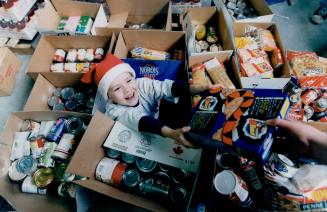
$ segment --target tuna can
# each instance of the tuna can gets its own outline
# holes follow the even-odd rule
[[[65,105],[61,102],[57,103],[52,107],[53,112],[54,111],[65,111]]]
[[[319,94],[315,91],[317,90],[310,89],[306,91],[301,95],[301,98],[304,105],[308,105],[313,102],[313,101],[317,99],[318,95]]]
[[[122,159],[125,163],[130,164],[134,163],[136,161],[137,157],[134,155],[133,155],[126,153],[122,153]]]
[[[13,181],[20,181],[24,179],[27,175],[18,171],[16,167],[17,167],[17,160],[13,162],[9,168],[8,173],[9,178]]]
[[[31,153],[34,158],[39,158],[41,155],[43,147],[44,147],[45,141],[44,137],[38,137],[36,140],[32,141],[30,141],[30,143]]]
[[[172,189],[170,193],[170,197],[171,201],[175,204],[180,204],[184,202],[185,202],[185,201],[187,197],[188,193],[186,189],[182,187],[176,187]]]
[[[39,194],[43,194],[43,195],[47,194],[47,189],[38,188],[34,183],[32,178],[31,176],[27,176],[24,180],[21,186],[21,188],[22,192],[26,193]]]
[[[142,158],[137,158],[136,163],[137,168],[141,171],[147,173],[151,172],[152,171],[156,168],[157,164],[157,162],[150,160]]]
[[[157,172],[154,176],[155,182],[160,185],[163,184],[170,184],[171,179],[169,175],[165,172]]]
[[[55,88],[53,91],[52,95],[58,97],[62,96],[61,95],[61,92],[62,88]]]
[[[229,153],[225,152],[217,154],[216,158],[216,162],[220,168],[225,169],[232,169],[236,166],[237,162],[238,164],[237,157]]]
[[[41,121],[40,129],[39,130],[38,137],[45,137],[43,138],[47,137],[47,136],[51,129],[54,125],[57,122],[53,121]]]
[[[183,169],[174,169],[172,173],[172,177],[173,181],[177,184],[184,183],[185,181],[189,176],[189,172]]]
[[[101,181],[107,184],[111,184],[116,186],[120,185],[123,178],[123,175],[126,169],[126,164],[124,164],[117,160],[105,157],[103,159],[102,158],[96,168],[96,179]]]
[[[64,133],[60,140],[60,141],[54,150],[54,151],[51,157],[56,160],[57,159],[62,160],[66,160],[70,156],[70,152],[73,148],[73,146],[75,143],[74,137],[76,137],[72,134],[66,133]]]
[[[170,172],[168,171],[172,168],[170,166],[160,163],[158,165],[160,170],[164,172]]]
[[[36,186],[40,188],[42,188],[46,187],[52,182],[54,178],[54,174],[52,169],[50,168],[39,168],[33,175],[33,181]]]
[[[308,120],[312,117],[314,113],[314,109],[310,106],[304,106],[304,115],[307,120]]]
[[[298,170],[296,167],[295,163],[285,156],[281,154],[277,154],[276,159],[274,162],[274,166],[276,173],[287,178],[291,178],[297,171]]]
[[[65,109],[69,111],[71,111],[75,110],[76,106],[76,103],[74,101],[70,100],[69,100],[65,102]]]
[[[55,147],[56,149],[57,144],[53,142],[46,142],[44,146],[42,151],[41,156],[39,159],[39,166],[46,167],[54,167],[54,161],[51,157],[52,153],[53,154]]]
[[[314,102],[313,109],[314,107],[314,112],[324,112],[327,108],[327,99],[323,98],[322,98],[318,99],[318,100]]]
[[[108,148],[106,152],[106,155],[111,158],[115,159],[119,158],[119,157],[121,154],[121,152],[117,150],[110,148]]]
[[[65,172],[65,171],[67,167],[67,164],[63,163],[61,163],[55,167],[54,176],[56,181],[61,182],[72,182],[74,180],[75,176],[76,175],[71,173]]]
[[[62,197],[75,199],[76,197],[77,189],[77,185],[72,183],[66,182],[61,183],[58,187],[57,190],[58,195]]]
[[[139,185],[140,180],[141,180],[139,171],[135,169],[130,169],[126,171],[125,171],[123,175],[123,179],[124,185],[126,185],[128,187],[133,187],[137,185],[138,183]]]
[[[18,171],[25,174],[30,175],[34,173],[37,168],[37,160],[35,159],[31,156],[25,156],[21,158],[17,161],[16,167],[17,171]]]
[[[302,103],[301,99],[299,95],[291,95],[290,98],[290,104],[292,108],[302,108]]]
[[[61,101],[60,97],[56,96],[52,96],[48,98],[47,103],[50,108],[51,108],[55,107],[53,106],[59,103],[61,103]]]
[[[166,186],[159,185],[154,183],[153,179],[148,179],[139,183],[139,188],[141,192],[145,195],[153,197],[158,197],[162,198],[167,199],[169,194],[169,185],[164,185]]]
[[[31,120],[25,120],[22,125],[20,129],[21,132],[32,131],[34,130],[34,128],[38,127],[39,123]]]
[[[220,194],[224,195],[229,196],[232,201],[244,207],[250,207],[253,201],[249,194],[248,188],[245,182],[237,175],[232,171],[230,170],[224,170],[216,175],[214,179],[214,184],[215,188]]]
[[[65,123],[65,119],[63,118],[59,118],[56,122],[52,127],[47,136],[47,139],[54,142],[58,143],[60,140],[63,134],[64,130]]]
[[[70,87],[66,87],[62,89],[61,92],[61,97],[62,99],[68,101],[66,100],[70,100],[74,98],[75,92],[74,88]]]
[[[84,103],[85,101],[86,95],[85,94],[81,92],[77,92],[75,95],[74,100],[79,103]]]
[[[76,135],[81,134],[85,131],[86,127],[82,119],[78,117],[70,117],[70,118],[66,120],[65,125],[65,130],[69,133]]]

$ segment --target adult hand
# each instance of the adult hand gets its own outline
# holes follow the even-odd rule
[[[196,146],[192,145],[189,141],[188,142],[184,136],[184,133],[189,132],[191,129],[191,127],[187,126],[180,128],[179,128],[175,130],[170,128],[166,126],[165,125],[162,129],[162,134],[165,136],[170,138],[174,140],[178,143],[186,147],[196,148]]]

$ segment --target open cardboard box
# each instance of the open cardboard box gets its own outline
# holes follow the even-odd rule
[[[114,42],[116,37],[113,33],[111,36],[42,36],[31,59],[27,72],[28,75],[35,80],[36,80],[38,74],[42,74],[46,78],[53,83],[60,82],[65,84],[67,80],[69,82],[73,79],[77,80],[83,75],[82,73],[60,72],[50,72],[50,67],[52,63],[53,57],[57,48],[66,50],[74,48],[74,49],[85,48],[96,48],[100,47],[104,48],[105,53],[111,53],[113,48]]]
[[[11,95],[14,88],[15,84],[16,75],[20,69],[21,63],[20,61],[12,51],[6,47],[2,47],[1,49],[0,47],[0,96],[7,96]]]
[[[207,28],[209,25],[214,27],[217,33],[218,39],[218,43],[222,45],[224,51],[233,50],[231,46],[226,45],[230,36],[229,33],[226,20],[223,13],[214,6],[210,7],[195,8],[189,9],[185,12],[183,21],[182,25],[185,32],[186,30],[186,35],[188,46],[190,41],[194,35],[194,42],[195,40],[195,36],[194,31],[195,33],[194,25],[201,24],[205,24]],[[209,54],[208,52],[202,53],[189,52],[192,50],[188,48],[188,52],[190,56],[194,55],[203,54]],[[209,52],[209,53],[213,53],[214,52]]]
[[[155,200],[147,198],[139,194],[135,194],[124,191],[118,188],[104,183],[100,181],[96,180],[95,175],[96,168],[99,162],[102,158],[106,156],[105,151],[103,144],[108,136],[115,123],[113,120],[101,113],[96,112],[91,121],[72,159],[67,168],[67,172],[74,173],[82,176],[87,177],[87,180],[78,181],[74,181],[75,183],[94,191],[101,193],[105,195],[129,204],[145,209],[152,211],[169,211],[169,205],[165,205],[155,201]],[[190,203],[188,201],[187,205]]]
[[[125,28],[125,24],[137,25],[146,23],[155,28],[150,30],[163,30],[170,31],[172,23],[171,4],[170,0],[132,0],[134,1],[126,0],[106,0],[110,10],[110,14],[108,22],[105,26],[96,27],[96,34],[101,35],[106,35],[110,32],[118,33],[122,30],[130,28]]]
[[[240,73],[240,65],[237,58],[237,54],[235,53],[233,57],[232,58],[232,62],[233,68],[242,88],[270,89],[281,89],[289,82],[290,78],[290,69],[286,61],[287,61],[285,54],[284,47],[276,24],[272,23],[241,23],[237,22],[233,24],[233,38],[229,39],[227,45],[231,47],[235,48],[235,52],[236,52],[236,46],[234,37],[239,37],[245,35],[245,29],[247,25],[250,25],[256,27],[265,29],[269,29],[273,34],[278,47],[279,47],[285,63],[282,67],[274,71],[274,78],[249,77],[242,77]]]
[[[239,22],[254,22],[267,23],[271,23],[274,16],[273,12],[272,11],[265,0],[246,0],[246,3],[251,5],[257,13],[258,16],[253,18],[240,19],[236,19],[234,16],[230,15],[228,11],[227,10],[226,3],[225,5],[226,0],[223,0],[221,1],[222,7],[225,11],[227,15],[231,17],[232,21]]]
[[[8,169],[10,165],[10,159],[9,159],[14,138],[14,133],[19,131],[22,124],[24,120],[29,119],[38,121],[45,120],[55,120],[60,117],[64,117],[77,116],[82,118],[86,120],[90,120],[91,116],[89,115],[75,113],[69,112],[64,112],[41,111],[37,112],[20,112],[12,113],[9,117],[5,126],[4,127],[0,137],[0,195],[4,197],[17,211],[71,211],[75,210],[74,205],[74,201],[69,201],[66,199],[61,198],[57,196],[45,195],[36,195],[32,194],[22,193],[20,187],[20,183],[10,181],[8,175]]]
[[[95,27],[102,27],[106,25],[107,21],[105,13],[103,8],[101,4],[74,1],[66,0],[52,0],[52,4],[50,1],[45,1],[45,7],[39,10],[37,14],[37,28],[40,33],[49,35],[66,34],[73,34],[72,32],[68,32],[63,30],[57,30],[57,27],[60,21],[61,17],[68,16],[89,16],[93,19],[93,24],[91,30],[91,34],[94,35],[96,34]]]

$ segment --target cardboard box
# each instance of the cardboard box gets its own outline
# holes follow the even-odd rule
[[[226,45],[230,36],[228,30],[227,23],[221,10],[217,10],[217,8],[213,6],[214,7],[208,7],[196,8],[188,9],[184,15],[184,19],[182,24],[184,32],[186,30],[186,36],[188,47],[188,53],[191,57],[193,55],[204,54],[208,54],[207,52],[203,53],[196,53],[194,49],[190,46],[194,46],[195,36],[195,32],[194,25],[201,24],[209,25],[214,27],[217,33],[218,43],[222,45],[224,51],[233,50],[231,46]]]
[[[106,25],[107,21],[105,13],[103,8],[101,4],[74,1],[66,0],[52,0],[52,5],[50,1],[45,1],[45,7],[39,10],[37,14],[37,28],[40,33],[48,35],[67,34],[74,34],[74,33],[62,30],[57,30],[58,25],[60,21],[61,17],[68,16],[90,16],[93,21],[93,25],[91,29],[91,34],[96,36],[95,27],[102,27]]]
[[[75,210],[74,201],[70,201],[59,197],[47,195],[37,195],[22,193],[20,187],[20,183],[13,183],[9,180],[8,173],[8,169],[10,165],[10,159],[9,159],[14,138],[14,133],[19,130],[24,120],[28,119],[32,119],[37,121],[46,120],[55,120],[60,117],[69,117],[73,115],[80,117],[84,119],[89,120],[91,116],[74,113],[62,112],[57,112],[55,113],[50,111],[46,112],[20,112],[12,113],[9,117],[5,126],[4,127],[0,137],[0,168],[0,195],[6,199],[17,211],[71,211]]]
[[[0,48],[0,96],[8,96],[12,94],[13,89],[15,85],[16,74],[17,74],[20,68],[21,64],[20,60],[16,57],[14,53],[10,51],[7,47],[4,47]]]
[[[91,121],[68,167],[67,168],[67,172],[74,173],[88,178],[87,180],[79,181],[74,181],[75,183],[92,190],[121,201],[145,209],[152,211],[169,211],[169,205],[164,205],[138,194],[129,193],[118,188],[101,182],[95,179],[95,174],[96,168],[99,162],[106,154],[103,145],[111,130],[114,125],[114,121],[109,118],[102,113],[96,112]]]
[[[155,27],[150,30],[163,30],[170,31],[172,26],[171,2],[168,0],[132,0],[134,1],[126,0],[107,0],[107,3],[110,9],[110,14],[107,25],[103,27],[96,27],[96,35],[106,35],[111,32],[119,33],[122,30],[134,30],[130,28],[125,28],[125,24],[137,25],[145,23]]]
[[[109,53],[113,51],[112,50],[115,38],[116,38],[114,34],[111,36],[42,36],[38,44],[32,57],[28,68],[27,69],[27,74],[36,81],[37,74],[41,74],[51,82],[60,81],[64,82],[66,80],[70,81],[71,78],[78,79],[82,76],[82,73],[62,73],[50,72],[50,68],[55,51],[59,48],[67,50],[73,48],[77,49],[80,48],[96,48],[100,47],[104,48],[105,52]]]
[[[0,17],[6,19],[16,21],[20,21],[25,17],[32,7],[35,4],[36,0],[18,0],[20,1],[15,1],[13,6],[12,7],[8,9],[4,9],[4,7],[1,7],[0,10]]]
[[[227,10],[226,3],[225,5],[226,0],[222,0],[218,3],[222,5],[223,10],[225,10],[226,14],[228,14],[232,20],[232,21],[239,22],[254,22],[267,23],[271,23],[274,16],[273,12],[272,11],[265,0],[246,0],[246,3],[252,6],[256,12],[257,12],[258,16],[253,18],[240,19],[236,19],[234,16],[230,15],[230,14]]]
[[[183,14],[185,10],[187,10],[191,8],[198,8],[202,7],[202,1],[196,2],[188,1],[190,2],[184,1],[186,2],[182,1],[178,1],[180,0],[175,1],[173,0],[172,3],[172,13],[175,14]]]
[[[278,47],[280,48],[285,64],[281,68],[274,72],[274,78],[249,77],[242,77],[240,73],[240,65],[237,59],[237,54],[234,55],[232,59],[233,68],[238,79],[243,89],[244,88],[267,89],[281,89],[289,82],[290,78],[290,70],[288,65],[287,65],[284,47],[276,24],[272,23],[233,23],[233,38],[228,39],[227,46],[235,48],[236,53],[236,46],[234,37],[245,36],[245,29],[247,25],[249,25],[265,29],[269,29],[273,34]]]

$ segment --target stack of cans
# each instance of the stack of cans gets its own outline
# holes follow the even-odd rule
[[[52,96],[48,98],[48,105],[52,110],[57,111],[72,111],[91,114],[95,99],[94,100],[95,94],[95,89],[92,87],[85,88],[87,87],[79,88],[78,86],[77,88],[69,87],[65,87],[63,88],[55,88],[53,91]]]
[[[236,19],[240,19],[253,18],[258,16],[257,13],[250,3],[246,0],[226,0],[225,4],[230,15],[236,18]]]
[[[22,192],[40,194],[47,194],[50,188],[57,187],[59,196],[74,197],[76,193],[76,186],[71,183],[75,178],[75,175],[65,172],[68,160],[72,157],[71,153],[76,147],[76,138],[82,135],[86,128],[83,120],[77,117],[71,117],[69,118],[60,118],[55,121],[44,121],[38,122],[31,120],[26,120],[22,123],[21,132],[16,132],[10,158],[11,161],[13,161],[9,169],[8,175],[11,180],[17,182],[22,182],[21,186]]]
[[[107,157],[103,158],[98,165],[96,171],[96,179],[97,179],[103,182],[117,186],[130,192],[135,192],[160,201],[172,203],[175,206],[185,206],[186,201],[188,198],[190,188],[193,184],[194,178],[193,174],[185,170],[176,168],[150,160],[142,158],[126,153],[108,148],[106,152]],[[107,170],[112,170],[109,177]]]

